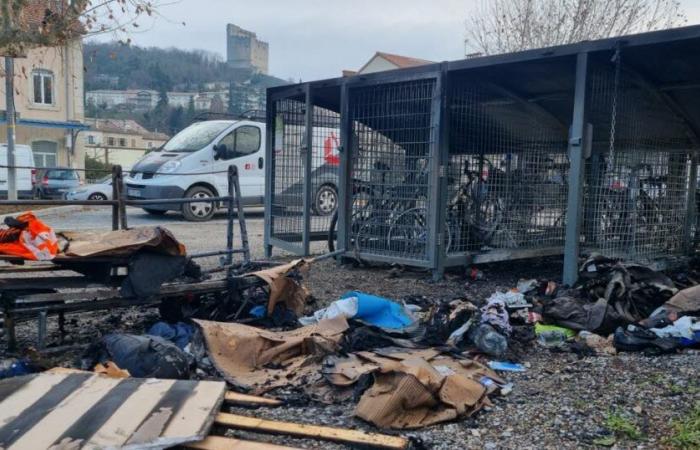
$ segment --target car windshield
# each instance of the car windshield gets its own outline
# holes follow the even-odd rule
[[[47,172],[47,176],[49,179],[60,180],[77,180],[78,176],[77,172],[73,170],[65,169],[67,170],[51,170]]]
[[[226,129],[231,126],[231,122],[217,121],[206,121],[196,123],[186,128],[172,138],[162,147],[162,151],[173,152],[193,152],[201,149],[209,144],[222,132]]]

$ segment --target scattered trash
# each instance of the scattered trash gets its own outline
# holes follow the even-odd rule
[[[341,299],[334,302],[327,308],[315,312],[313,316],[298,319],[304,325],[309,325],[325,319],[332,319],[338,317],[357,320],[361,322],[394,332],[402,332],[407,331],[417,323],[408,308],[396,302],[380,297],[360,292],[349,292],[343,295]]]
[[[302,386],[312,378],[320,378],[319,364],[323,357],[338,350],[340,341],[348,326],[345,317],[338,317],[293,330],[284,332],[274,332],[241,324],[195,320],[203,335],[208,356],[214,366],[224,379],[233,385],[256,394],[260,394],[281,386]]]
[[[512,309],[519,308],[524,308],[533,307],[525,299],[524,293],[529,292],[534,289],[525,287],[525,291],[521,290],[520,284],[516,291],[498,292],[493,294],[487,299],[487,303],[504,303],[507,307]],[[535,282],[537,280],[530,280]]]
[[[485,306],[481,308],[481,317],[480,324],[489,324],[500,332],[506,335],[510,334],[512,329],[509,322],[509,315],[507,310],[505,301],[499,295],[495,295],[490,297]]]
[[[545,347],[559,347],[565,344],[569,340],[576,336],[576,332],[570,329],[553,325],[545,325],[541,323],[535,323],[535,333],[539,344]]]
[[[179,322],[172,324],[161,321],[152,325],[147,332],[147,335],[158,336],[171,342],[178,346],[180,349],[184,349],[190,343],[194,331],[194,327],[188,323]]]
[[[103,337],[100,342],[88,349],[83,359],[83,369],[89,370],[99,363],[113,362],[120,368],[128,371],[131,376],[139,378],[185,379],[189,377],[191,361],[187,354],[174,344],[158,336],[145,335],[141,336],[129,334],[110,334]]]
[[[670,338],[660,338],[652,331],[633,325],[629,325],[625,328],[619,327],[614,334],[613,344],[618,351],[635,352],[644,351],[652,353],[667,353],[676,350],[680,344],[676,339]]]
[[[675,338],[679,341],[681,345],[690,346],[700,342],[700,319],[689,316],[683,316],[677,320],[671,325],[661,328],[651,328],[650,331],[660,338]]]
[[[522,294],[526,294],[536,289],[539,285],[538,280],[534,279],[528,280],[519,280],[516,287],[517,292]]]
[[[488,323],[484,323],[472,328],[468,336],[471,342],[481,351],[492,356],[502,356],[507,350],[507,338]]]
[[[47,225],[40,220],[31,212],[27,212],[14,217],[6,217],[4,221],[5,228],[0,229],[0,254],[5,255],[18,257],[25,260],[34,260],[43,261],[53,259],[57,254],[59,250],[58,240],[52,228]]]
[[[669,299],[664,305],[668,310],[672,310],[678,313],[691,314],[700,313],[700,284],[692,287],[682,290]]]
[[[589,348],[595,350],[596,353],[601,354],[614,355],[618,353],[613,344],[613,335],[610,335],[607,339],[601,336],[584,330],[579,332],[578,336],[578,340],[584,344]]]
[[[32,362],[25,358],[26,359],[7,359],[0,362],[0,379],[10,378],[30,374],[37,371]]]
[[[500,361],[492,361],[487,364],[492,369],[497,371],[516,372],[526,372],[526,368],[521,364],[501,361]]]

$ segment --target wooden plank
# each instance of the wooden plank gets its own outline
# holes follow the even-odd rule
[[[109,448],[120,447],[150,414],[152,410],[174,383],[174,380],[146,380],[129,398],[112,416],[95,435],[91,437],[84,447],[86,449]]]
[[[171,419],[161,436],[166,439],[175,438],[185,438],[191,436],[200,436],[204,438],[214,420],[214,416],[219,410],[223,401],[226,386],[225,382],[211,381],[201,381],[197,385],[195,390],[191,397],[187,400]]]
[[[300,450],[297,448],[277,445],[268,443],[243,440],[218,436],[208,436],[205,440],[195,443],[185,444],[189,448],[205,450]]]
[[[407,448],[409,441],[401,437],[330,427],[277,421],[224,413],[219,413],[216,417],[216,423],[232,427],[259,432],[278,433],[311,438],[341,442],[350,444],[370,446],[391,449],[403,449]]]
[[[38,422],[27,432],[11,445],[9,449],[39,449],[48,448],[75,422],[76,418],[81,416],[96,403],[97,403],[115,386],[122,380],[112,378],[93,376],[86,381],[77,389]],[[69,375],[74,377],[80,375]]]
[[[278,406],[283,404],[282,400],[277,399],[245,394],[240,393],[231,391],[227,391],[224,398],[226,402],[243,405],[260,406]]]
[[[69,375],[65,374],[58,374],[50,376],[34,377],[30,382],[25,384],[19,389],[12,394],[8,395],[0,404],[0,428],[13,418],[27,406],[33,404],[52,389],[56,385],[65,379]]]

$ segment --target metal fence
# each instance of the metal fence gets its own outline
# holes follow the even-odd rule
[[[267,185],[273,199],[268,209],[268,254],[274,245],[307,255],[310,236],[328,222],[313,222],[320,212],[314,202],[319,183],[309,174],[316,170],[338,177],[338,226],[328,232],[347,257],[431,268],[438,276],[445,267],[544,255],[564,254],[565,283],[576,279],[579,256],[593,252],[640,261],[684,255],[694,250],[696,222],[697,153],[700,149],[700,117],[696,106],[700,99],[700,66],[688,55],[700,42],[700,26],[540,50],[307,83],[268,90],[268,102],[269,154],[276,160]],[[317,160],[324,130],[337,131],[339,155],[332,170],[328,160]],[[282,196],[282,187],[301,179],[301,209]],[[320,109],[331,123],[316,126]],[[295,118],[287,117],[288,101],[294,102]],[[312,156],[304,155],[305,141],[312,141]],[[289,243],[307,240],[304,246],[290,247]]]
[[[307,90],[289,92],[268,101],[268,134],[269,142],[267,158],[270,162],[268,175],[269,203],[266,228],[269,240],[278,246],[295,253],[308,255],[310,242],[316,240],[327,240],[330,221],[337,209],[339,201],[340,127],[340,115],[336,112],[313,104],[311,92]]]
[[[620,53],[615,61],[594,62],[591,68],[588,96],[589,121],[592,125],[592,153],[586,164],[583,235],[584,248],[590,252],[599,252],[612,257],[618,257],[645,262],[664,257],[679,256],[687,252],[693,230],[689,229],[694,200],[691,196],[692,157],[697,147],[688,137],[686,125],[657,92],[624,63],[624,53]]]
[[[564,241],[568,167],[567,146],[567,128],[551,117],[497,85],[471,78],[462,78],[452,83],[453,87],[448,97],[451,109],[447,210],[445,229],[447,254],[451,255],[472,252],[483,253],[498,249],[520,250],[562,248]]]
[[[349,239],[352,252],[364,257],[370,256],[395,258],[400,260],[429,261],[428,243],[432,235],[428,221],[428,204],[431,192],[429,175],[435,156],[433,150],[435,136],[432,120],[432,106],[436,80],[419,80],[354,88],[350,90],[351,152],[351,174],[354,194],[350,209]]]

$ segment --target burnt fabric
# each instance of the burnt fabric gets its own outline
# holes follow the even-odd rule
[[[9,218],[4,221],[8,228],[0,230],[0,255],[15,256],[27,260],[50,260],[54,258],[58,252],[58,241],[53,229],[40,220],[31,212],[27,212],[20,215],[15,218]]]
[[[128,270],[128,276],[123,282],[120,291],[121,295],[125,297],[134,297],[145,298],[159,293],[161,285],[166,281],[170,281],[184,274],[187,261],[186,256],[175,256],[168,254],[141,251],[134,255],[129,259]]]
[[[120,368],[128,371],[133,377],[148,378],[177,379],[189,379],[190,360],[186,354],[174,344],[158,336],[122,334],[110,334],[103,337],[100,343],[89,351],[89,359],[87,367],[92,368],[96,364],[112,361]]]

